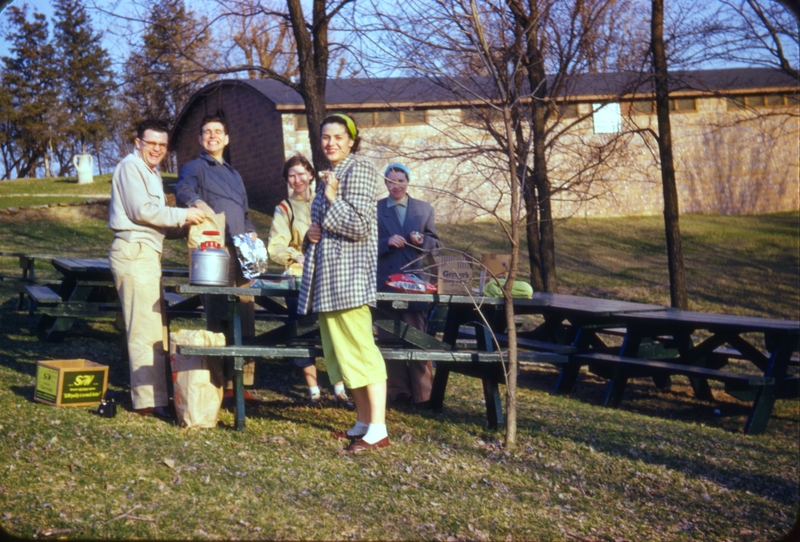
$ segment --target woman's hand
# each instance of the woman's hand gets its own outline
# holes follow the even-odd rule
[[[406,244],[404,237],[395,234],[390,237],[387,244],[391,247],[399,249],[403,248]]]
[[[310,227],[306,235],[308,239],[311,243],[317,244],[321,239],[322,231],[318,223],[314,222]]]
[[[332,171],[323,171],[319,173],[322,180],[325,185],[324,193],[329,202],[332,203],[336,199],[339,181],[335,175]]]

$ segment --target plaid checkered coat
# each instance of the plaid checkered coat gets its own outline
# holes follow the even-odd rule
[[[297,311],[302,314],[336,311],[376,304],[377,222],[375,196],[380,177],[371,163],[356,159],[350,154],[336,166],[333,171],[339,181],[336,199],[331,204],[324,195],[324,183],[319,182],[317,192],[311,204],[311,221],[320,224],[323,236],[318,244],[306,242],[304,247],[305,261]]]

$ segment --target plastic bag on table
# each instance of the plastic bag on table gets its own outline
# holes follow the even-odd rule
[[[532,298],[533,292],[533,288],[529,283],[518,280],[515,280],[511,290],[512,297],[517,298],[524,298],[528,299]],[[505,285],[506,279],[499,279],[499,281],[492,279],[486,283],[483,294],[492,297],[503,297],[503,293],[501,287]]]
[[[437,287],[430,283],[419,278],[413,274],[405,273],[403,274],[395,274],[388,276],[389,280],[386,282],[387,286],[405,293],[437,293]]]
[[[170,333],[170,356],[174,393],[174,402],[177,418],[180,424],[190,427],[216,428],[223,396],[224,376],[220,361],[216,358],[208,358],[204,356],[186,356],[176,352],[176,346],[225,346],[226,342],[223,334],[200,330],[181,330]]]
[[[244,277],[248,279],[253,279],[267,272],[268,258],[266,247],[260,238],[252,239],[248,233],[243,234],[239,234],[233,237],[233,242],[236,248],[238,258]]]

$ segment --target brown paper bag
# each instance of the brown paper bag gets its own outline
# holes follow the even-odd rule
[[[201,224],[193,225],[189,226],[188,239],[188,245],[189,255],[194,250],[200,247],[200,244],[205,241],[214,241],[219,243],[221,248],[225,246],[225,213],[218,213],[220,214],[207,215]],[[209,232],[216,231],[218,235],[205,235],[204,232]]]
[[[223,396],[224,376],[220,361],[216,358],[208,358],[204,356],[187,356],[176,353],[176,345],[195,346],[225,346],[226,342],[223,334],[200,330],[180,330],[170,333],[170,360],[172,372],[175,410],[179,423],[188,427],[198,427],[211,428],[216,427]]]

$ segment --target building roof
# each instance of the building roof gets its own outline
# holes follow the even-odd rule
[[[326,86],[326,105],[346,109],[362,109],[388,107],[443,107],[459,105],[476,96],[493,96],[489,78],[464,78],[456,81],[438,78],[356,78],[352,79],[330,79]],[[770,91],[797,92],[798,81],[781,71],[768,68],[730,68],[713,70],[677,71],[670,74],[670,93],[675,95],[742,94]],[[570,78],[560,90],[559,95],[572,101],[600,101],[653,95],[652,77],[646,73],[625,72],[583,74]],[[218,85],[248,85],[274,103],[278,111],[299,112],[305,110],[301,95],[278,81],[267,79],[230,79],[212,83],[197,93],[201,94]],[[553,84],[554,78],[548,76],[548,84]]]

